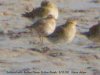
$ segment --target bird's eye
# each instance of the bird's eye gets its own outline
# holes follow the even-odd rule
[[[73,24],[73,22],[68,22],[71,24]]]

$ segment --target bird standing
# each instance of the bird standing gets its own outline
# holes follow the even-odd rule
[[[64,42],[70,43],[74,38],[76,33],[76,27],[77,21],[76,20],[68,19],[70,20],[66,20],[68,21],[64,24],[60,26],[59,26],[55,29],[54,33],[53,33],[50,35],[48,37],[49,40],[55,43],[59,43],[63,41]]]
[[[22,15],[25,17],[26,17],[30,18],[34,20],[34,19],[38,19],[45,18],[49,15],[55,16],[54,17],[56,20],[58,17],[58,9],[55,4],[49,1],[42,1],[41,4],[41,6],[37,8],[34,9],[33,7],[33,10],[31,12],[27,12],[24,14]]]
[[[53,33],[56,27],[56,19],[51,15],[48,16],[48,17],[41,19],[36,22],[31,26],[29,27],[32,33],[34,30],[38,33],[41,43],[43,44],[43,37],[45,37]]]
[[[89,34],[87,36],[89,39],[95,42],[100,43],[100,23],[97,24],[93,26],[89,29]]]

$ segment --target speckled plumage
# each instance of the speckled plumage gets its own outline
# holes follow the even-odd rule
[[[31,32],[35,32],[33,31],[35,30],[39,36],[41,42],[43,43],[43,37],[45,37],[53,33],[56,27],[56,19],[51,15],[48,16],[48,17],[40,19],[41,20],[36,21],[33,25],[27,27],[29,28]]]
[[[22,15],[25,17],[32,18],[30,19],[40,18],[44,18],[48,16],[49,15],[55,16],[54,17],[56,20],[58,17],[58,9],[55,4],[51,3],[53,2],[46,1],[42,1],[41,3],[41,7],[36,8],[31,11],[32,12],[27,12],[24,14]]]
[[[53,33],[56,27],[56,22],[55,18],[52,17],[54,16],[49,15],[51,16],[49,16],[46,18],[39,20],[32,25],[32,28],[36,30],[41,36],[47,36]]]
[[[54,33],[48,36],[48,39],[54,42],[64,41],[65,42],[69,43],[74,39],[76,32],[76,26],[77,22],[74,20],[69,20],[64,24],[62,25],[57,27],[54,32]]]
[[[93,26],[89,29],[89,34],[87,35],[89,39],[95,42],[100,42],[100,23],[97,24]]]

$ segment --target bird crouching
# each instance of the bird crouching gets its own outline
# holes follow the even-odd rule
[[[90,29],[89,27],[89,31],[87,37],[91,40],[97,43],[100,43],[100,23],[99,23],[95,25],[93,25]]]
[[[33,10],[31,12],[27,12],[24,14],[21,15],[23,16],[34,20],[36,18],[40,18],[38,19],[45,18],[50,15],[54,16],[55,19],[58,19],[58,9],[55,4],[49,1],[42,1],[41,4],[41,6],[37,8],[34,9],[33,7]]]
[[[53,33],[47,37],[48,39],[49,40],[54,43],[58,43],[65,42],[70,43],[74,38],[76,34],[76,27],[77,21],[76,20],[68,19],[66,23],[62,25],[57,27],[54,32],[55,33]]]

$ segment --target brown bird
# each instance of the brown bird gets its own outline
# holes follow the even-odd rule
[[[64,42],[70,43],[74,38],[76,33],[76,27],[77,21],[72,19],[69,19],[69,21],[68,19],[66,23],[62,25],[57,27],[54,32],[55,33],[53,33],[50,35],[48,37],[49,40],[55,43],[59,43],[63,41]]]
[[[32,26],[28,27],[28,29],[29,27],[32,33],[34,30],[38,33],[41,43],[43,44],[43,37],[45,37],[53,33],[56,27],[56,19],[51,15],[48,16],[48,17],[41,19],[34,23]]]
[[[89,34],[87,36],[89,39],[95,42],[100,43],[100,23],[97,24],[93,26],[89,29]]]
[[[45,1],[47,0],[41,2],[41,6],[37,8],[34,9],[33,7],[33,10],[30,12],[26,12],[25,14],[21,14],[25,17],[26,17],[30,18],[34,20],[35,19],[39,19],[47,17],[49,15],[55,16],[54,17],[56,20],[58,17],[58,9],[55,4],[49,1]]]

